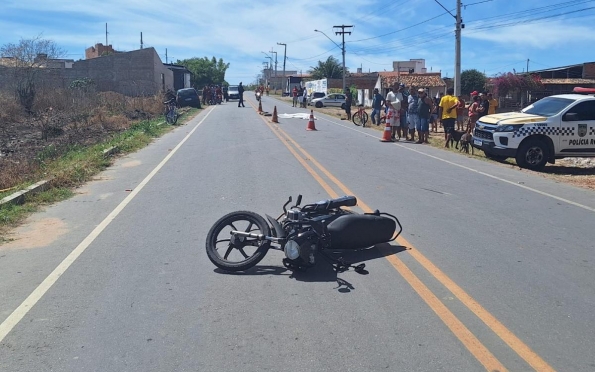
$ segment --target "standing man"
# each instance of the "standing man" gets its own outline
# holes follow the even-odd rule
[[[303,90],[303,96],[301,98],[301,107],[306,108],[307,108],[307,103],[308,91],[306,87],[304,87]]]
[[[449,142],[452,136],[452,132],[455,126],[455,122],[457,118],[457,113],[456,109],[459,103],[458,98],[454,96],[454,88],[448,88],[447,93],[440,101],[439,106],[439,116],[441,119],[444,130],[445,136],[445,147],[448,148],[449,146]]]
[[[352,96],[351,92],[349,88],[345,88],[345,97],[346,95],[345,102],[345,111],[347,115],[347,120],[350,121],[351,119],[351,110],[352,100]]]
[[[397,91],[395,94],[396,98],[400,103],[400,108],[398,112],[399,116],[399,124],[400,124],[397,128],[397,133],[399,137],[404,136],[406,141],[409,140],[407,134],[408,130],[407,113],[408,102],[405,91],[405,84],[401,83],[397,86]]]
[[[240,82],[238,88],[239,98],[238,107],[245,107],[243,99],[244,88],[242,84],[242,82]]]
[[[498,107],[498,102],[495,98],[494,100],[492,93],[488,93],[487,96],[489,104],[488,116],[489,115],[496,114],[496,110]]]
[[[477,110],[478,114],[477,118],[478,120],[482,117],[488,115],[490,103],[489,102],[486,94],[482,93],[479,94],[481,100],[479,104],[479,108]]]
[[[380,113],[382,106],[383,105],[385,101],[384,99],[377,88],[374,89],[374,90],[372,102],[372,106],[373,110],[371,114],[371,120],[373,124],[379,125],[380,123]],[[378,118],[377,122],[375,121],[375,117],[377,114]]]
[[[298,98],[298,91],[297,86],[294,86],[292,90],[292,107],[297,107]]]
[[[385,100],[385,104],[387,111],[387,120],[391,128],[391,140],[398,140],[395,137],[397,131],[399,134],[399,138],[400,140],[400,126],[399,113],[401,106],[401,102],[397,98],[392,88],[388,88],[388,93]]]
[[[427,93],[424,89],[420,88],[418,91],[419,100],[418,101],[418,107],[419,123],[417,128],[418,134],[418,140],[416,143],[420,144],[423,143],[428,143],[429,133],[429,126],[430,118],[433,107],[433,100],[428,97]]]
[[[407,116],[409,133],[411,141],[414,141],[415,131],[419,126],[418,96],[418,92],[414,86],[412,86],[410,91],[410,95],[408,97],[408,103]],[[418,137],[421,135],[418,133]]]

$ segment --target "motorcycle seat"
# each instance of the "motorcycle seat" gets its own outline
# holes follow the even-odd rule
[[[337,208],[342,207],[349,207],[357,205],[357,200],[355,196],[343,196],[338,198],[334,199],[320,201],[316,203],[316,210],[328,210]]]

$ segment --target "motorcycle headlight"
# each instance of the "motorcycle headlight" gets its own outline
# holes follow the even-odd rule
[[[524,125],[522,124],[518,124],[514,125],[506,125],[500,126],[496,128],[496,132],[511,132],[515,131],[519,129]]]
[[[289,240],[285,245],[284,250],[285,254],[288,259],[294,260],[300,257],[300,253],[299,244],[293,240]]]

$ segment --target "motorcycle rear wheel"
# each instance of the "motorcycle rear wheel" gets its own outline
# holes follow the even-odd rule
[[[247,270],[260,262],[266,254],[270,246],[270,241],[259,241],[254,238],[241,237],[229,234],[232,230],[248,232],[256,234],[263,234],[267,236],[271,236],[270,228],[264,218],[254,212],[246,211],[236,211],[228,214],[219,219],[211,228],[208,233],[206,241],[206,249],[208,257],[213,264],[222,270],[234,272]],[[232,259],[240,256],[244,260],[236,261]],[[223,250],[223,255],[218,251]],[[247,251],[247,247],[252,249]],[[234,257],[229,257],[233,254]]]

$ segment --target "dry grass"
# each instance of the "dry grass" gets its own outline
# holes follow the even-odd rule
[[[0,190],[38,179],[48,161],[58,157],[77,146],[90,146],[106,140],[128,129],[137,122],[158,117],[162,114],[163,106],[161,96],[145,97],[128,97],[112,92],[96,93],[92,91],[73,89],[59,89],[50,91],[38,91],[31,114],[25,113],[14,95],[6,93],[0,93],[0,136]]]

